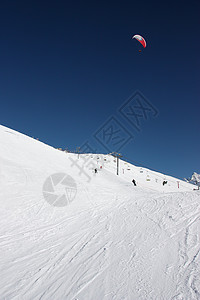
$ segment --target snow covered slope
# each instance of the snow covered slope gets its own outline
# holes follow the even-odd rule
[[[0,270],[1,277],[0,286],[0,299],[20,299],[99,300],[114,300],[174,299],[179,300],[200,299],[200,192],[194,191],[191,184],[149,170],[136,167],[123,161],[119,163],[119,176],[116,175],[116,160],[110,155],[85,154],[80,155],[65,153],[3,126],[0,126]],[[133,177],[137,183],[136,188],[131,182]],[[93,173],[96,166],[99,173]],[[168,183],[163,186],[163,179]]]

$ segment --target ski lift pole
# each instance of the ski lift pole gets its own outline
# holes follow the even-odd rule
[[[122,156],[121,154],[114,152],[110,153],[109,154],[115,157],[116,159],[117,157],[117,175],[119,175],[119,158],[123,157]]]
[[[80,152],[80,147],[77,147],[78,158],[79,160],[79,152],[80,154],[79,150]]]
[[[122,154],[116,153],[117,161],[117,175],[119,175],[119,158],[123,157],[120,155]]]

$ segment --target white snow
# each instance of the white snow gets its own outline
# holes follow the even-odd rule
[[[194,182],[199,186],[200,184],[200,174],[199,174],[195,172],[194,172],[191,178],[191,181]]]
[[[0,299],[45,300],[150,300],[177,300],[200,299],[200,191],[193,190],[194,186],[178,179],[132,165],[120,160],[119,176],[116,175],[116,162],[112,155],[94,154],[77,155],[63,152],[8,128],[0,125],[0,271]],[[137,187],[131,183],[133,178],[137,181]],[[93,173],[96,166],[99,173]],[[163,185],[164,179],[168,183]]]

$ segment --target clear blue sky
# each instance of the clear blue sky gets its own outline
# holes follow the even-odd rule
[[[132,135],[134,139],[130,139],[119,149],[109,143],[109,150],[119,152],[128,159],[142,163],[146,166],[177,177],[189,177],[193,171],[200,172],[199,154],[200,150],[200,103],[199,72],[200,62],[199,58],[200,48],[199,38],[200,32],[200,1],[194,1],[153,1],[3,1],[0,6],[0,67],[0,99],[1,105],[0,116],[1,124],[41,140],[50,145],[74,150],[86,141],[98,152],[108,152],[95,136],[101,138],[101,129],[110,124],[106,121],[113,117],[111,127],[117,124],[123,125],[125,135],[122,139]],[[154,116],[150,111],[146,119],[140,117],[139,131],[119,112],[120,108],[135,91],[139,91],[157,112]],[[134,34],[140,34],[147,40],[147,47],[140,52],[139,42],[131,39]],[[110,137],[104,136],[106,144]]]

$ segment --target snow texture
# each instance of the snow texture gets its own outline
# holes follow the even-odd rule
[[[197,185],[200,186],[200,174],[199,174],[195,172],[194,172],[191,178],[191,182],[193,182]]]
[[[0,272],[1,276],[0,287],[0,299],[31,300],[146,300],[195,300],[200,298],[200,191],[193,190],[193,185],[175,178],[132,165],[120,159],[119,166],[119,176],[116,175],[116,162],[114,156],[99,154],[74,154],[62,152],[41,142],[0,125]],[[134,177],[137,187],[131,182]],[[163,180],[168,183],[163,185]],[[98,171],[94,172],[95,167]]]

